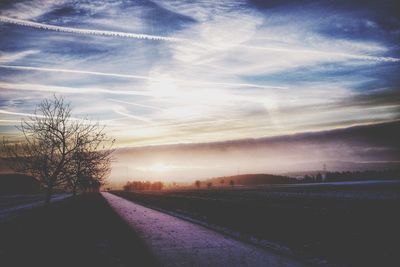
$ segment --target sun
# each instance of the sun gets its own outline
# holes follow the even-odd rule
[[[168,165],[163,163],[159,163],[152,165],[150,168],[151,171],[156,172],[166,172],[170,170],[172,168]]]

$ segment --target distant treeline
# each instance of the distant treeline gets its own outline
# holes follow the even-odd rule
[[[283,176],[268,174],[244,174],[242,175],[228,176],[212,178],[205,181],[206,185],[210,183],[217,186],[220,185],[251,185],[272,184],[282,184],[295,183],[299,181],[294,178]]]
[[[245,174],[241,175],[217,177],[200,181],[201,180],[196,180],[192,186],[199,188],[209,188],[229,186],[245,185],[249,186],[254,185],[281,184],[306,183],[323,182],[353,181],[372,180],[400,179],[400,169],[395,169],[393,170],[358,171],[328,172],[322,172],[311,175],[305,175],[303,179],[277,175],[267,174]],[[158,182],[131,181],[126,183],[122,188],[126,191],[151,190],[162,190],[164,186],[163,182]],[[176,188],[178,187],[175,183],[169,187],[172,188]]]
[[[396,169],[398,170],[386,170],[364,171],[359,171],[331,172],[327,172],[326,174],[326,178],[325,180],[330,182],[339,181],[346,181],[369,180],[373,180],[396,179],[400,179],[400,169]]]
[[[128,181],[123,187],[124,191],[129,191],[148,190],[162,190],[164,186],[164,184],[163,183],[159,181],[155,182],[151,182],[147,181],[148,182],[140,181],[134,181],[130,182]]]
[[[395,169],[391,170],[379,170],[357,171],[350,171],[334,172],[318,173],[314,175],[305,175],[302,181],[310,183],[315,182],[327,182],[350,181],[374,180],[400,179],[400,169]]]
[[[292,177],[266,174],[247,174],[232,176],[219,177],[206,180],[200,183],[209,186],[246,185],[278,184],[300,183],[325,182],[350,181],[375,180],[400,179],[400,169],[393,169],[391,170],[381,170],[359,171],[328,172],[323,172],[312,175],[305,175],[303,179],[297,179]],[[201,185],[197,183],[196,187],[201,187]]]

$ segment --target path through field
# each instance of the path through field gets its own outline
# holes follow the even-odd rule
[[[206,228],[142,206],[109,193],[101,193],[108,202],[123,219],[127,221],[144,240],[157,258],[162,266],[188,266],[192,267],[199,266],[273,266],[277,267],[284,266],[304,266],[294,260],[254,246],[238,241]]]

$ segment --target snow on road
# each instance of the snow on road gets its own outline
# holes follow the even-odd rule
[[[192,267],[199,266],[271,266],[277,267],[286,266],[304,266],[294,260],[254,246],[238,241],[206,228],[142,206],[109,193],[102,193],[106,200],[123,219],[129,223],[147,244],[159,261],[162,266],[188,266]]]

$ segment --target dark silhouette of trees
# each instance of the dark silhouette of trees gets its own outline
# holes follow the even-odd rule
[[[388,169],[386,170],[376,170],[358,171],[354,171],[332,172],[327,172],[326,175],[326,181],[330,182],[343,181],[350,181],[373,180],[396,179],[400,179],[400,169]]]
[[[316,182],[322,182],[323,178],[322,180],[322,176],[321,173],[318,173],[315,178]]]
[[[298,181],[297,179],[285,176],[276,175],[268,174],[240,174],[242,175],[227,176],[221,177],[217,177],[205,180],[205,182],[211,182],[215,184],[221,184],[221,187],[225,182],[229,185],[229,181],[233,180],[236,186],[237,185],[251,185],[274,184],[282,184],[297,183]],[[221,183],[223,179],[224,181],[223,183]]]
[[[7,159],[11,167],[14,171],[32,176],[39,181],[46,193],[45,202],[48,205],[55,189],[64,186],[71,185],[75,193],[77,184],[84,184],[82,181],[90,178],[91,182],[87,181],[85,186],[93,185],[98,186],[100,181],[107,175],[110,167],[110,156],[112,152],[105,144],[112,140],[106,137],[103,131],[98,125],[86,120],[77,119],[71,117],[71,108],[69,104],[65,103],[63,98],[54,96],[54,99],[44,99],[37,107],[33,116],[23,120],[18,128],[22,133],[24,137],[23,141],[13,143],[5,141],[3,143],[3,148]]]
[[[78,187],[84,192],[88,191],[88,189],[98,189],[104,182],[110,171],[111,161],[111,155],[114,151],[112,147],[114,140],[110,139],[104,132],[104,126],[100,127],[98,124],[94,124],[89,127],[87,132],[79,133],[76,139],[76,148],[72,156],[65,174],[65,178],[72,190],[74,197]]]
[[[123,186],[123,190],[126,191],[134,191],[151,190],[158,191],[163,189],[164,185],[163,183],[159,181],[155,182],[151,182],[147,181],[148,182],[140,181],[133,181],[129,182],[129,181]]]
[[[305,175],[303,179],[303,181],[307,183],[314,182],[314,177],[313,177],[309,175]]]
[[[211,188],[212,186],[212,182],[208,182],[207,185],[208,188]]]
[[[317,173],[316,175],[308,175],[310,174],[305,175],[302,181],[307,183],[318,182],[326,181],[327,182],[353,181],[372,180],[396,179],[400,179],[400,169],[390,169],[388,170],[378,170],[356,171],[352,171],[330,172],[326,172],[324,179],[321,173]]]
[[[229,185],[230,183],[230,185],[232,188],[235,184],[234,180],[230,180]]]
[[[314,175],[307,175],[309,174],[304,175],[303,180],[302,178],[302,182],[307,183],[319,183],[324,182],[323,175],[320,173],[318,173]]]
[[[196,180],[195,182],[195,186],[199,189],[201,185],[201,184],[200,180]]]

